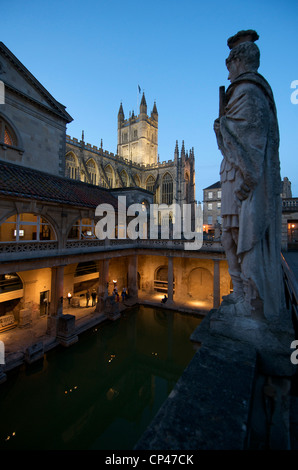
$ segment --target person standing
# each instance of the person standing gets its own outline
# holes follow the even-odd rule
[[[89,305],[90,295],[90,290],[88,289],[86,293],[86,307],[90,306]]]

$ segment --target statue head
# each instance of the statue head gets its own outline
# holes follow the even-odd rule
[[[229,79],[232,83],[240,74],[247,72],[257,72],[260,64],[260,52],[258,46],[254,43],[259,37],[255,31],[251,30],[237,32],[239,33],[228,39],[228,45],[231,51],[226,61],[226,65],[229,71]]]

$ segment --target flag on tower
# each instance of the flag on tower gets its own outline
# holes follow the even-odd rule
[[[139,85],[138,86],[139,93],[141,93],[141,89]]]

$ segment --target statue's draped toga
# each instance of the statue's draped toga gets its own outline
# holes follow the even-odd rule
[[[279,132],[275,105],[272,91],[268,83],[257,71],[259,64],[259,51],[254,42],[258,37],[254,31],[241,31],[228,42],[231,52],[226,62],[230,73],[231,86],[226,90],[224,112],[215,122],[214,127],[219,148],[223,156],[220,171],[222,190],[221,214],[222,218],[222,241],[227,257],[234,290],[231,299],[235,304],[245,304],[248,311],[255,309],[262,313],[269,320],[277,320],[283,300],[280,257],[281,241],[281,185],[279,155]]]

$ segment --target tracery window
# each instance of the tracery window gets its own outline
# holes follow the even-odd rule
[[[154,192],[154,187],[155,181],[152,175],[150,175],[147,180],[146,183],[146,190],[151,191],[149,192]]]
[[[114,184],[114,172],[110,164],[108,164],[105,168],[105,173],[108,180],[108,182],[111,188],[113,188]]]
[[[146,185],[146,189],[149,191],[154,193],[154,195],[153,202],[156,203],[156,194],[154,190],[155,180],[153,176],[151,175],[147,178]]]
[[[90,179],[91,184],[97,185],[96,184],[97,179],[96,168],[95,163],[93,159],[89,159],[87,163],[87,167]]]
[[[69,178],[74,179],[78,179],[79,169],[77,166],[75,158],[71,153],[70,153],[66,155],[66,174]]]
[[[41,216],[28,213],[24,213],[20,214],[15,214],[4,221],[0,226],[0,242],[21,242],[53,240],[56,240],[55,232],[51,225]]]
[[[128,176],[125,170],[122,170],[121,173],[121,178],[123,182],[125,188],[126,187],[128,186]]]
[[[166,204],[171,205],[173,201],[173,180],[170,174],[168,173],[166,173],[163,178],[162,183],[162,203]]]
[[[142,186],[141,185],[141,182],[140,177],[136,174],[134,177],[135,182],[138,187]]]

